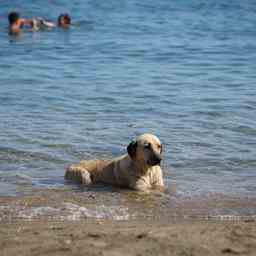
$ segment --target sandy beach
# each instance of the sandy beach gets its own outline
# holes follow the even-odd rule
[[[19,221],[15,223],[1,223],[0,236],[0,248],[2,256],[21,255],[19,256],[38,255],[135,255],[182,255],[186,256],[199,255],[210,255],[214,256],[221,255],[255,255],[256,247],[256,226],[254,221],[246,222],[213,222],[209,221],[203,222],[194,221],[183,222],[161,221],[157,222],[147,221],[140,222],[114,221],[75,221],[59,222],[43,221],[29,222]]]

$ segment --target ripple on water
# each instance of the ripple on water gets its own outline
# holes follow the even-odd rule
[[[86,191],[77,190],[75,193],[70,191],[56,190],[42,192],[42,191],[34,191],[33,195],[22,196],[9,198],[1,198],[0,213],[0,221],[14,221],[18,219],[33,221],[33,220],[42,219],[62,221],[68,220],[75,221],[88,219],[93,220],[114,220],[118,221],[129,220],[143,220],[147,219],[152,220],[160,219],[177,220],[185,220],[183,219],[198,220],[214,219],[223,220],[243,220],[248,219],[255,220],[256,216],[256,207],[254,198],[228,197],[221,194],[217,194],[201,195],[196,197],[184,196],[172,194],[171,196],[167,194],[139,195],[133,192],[123,191],[123,193],[104,188],[99,187],[95,190],[91,189]],[[99,197],[105,191],[104,199]]]

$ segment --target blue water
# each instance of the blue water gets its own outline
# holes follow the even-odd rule
[[[38,189],[68,187],[63,178],[65,166],[83,159],[112,157],[124,153],[129,141],[140,133],[149,132],[156,134],[164,144],[164,158],[165,182],[168,188],[176,187],[178,194],[188,196],[208,194],[220,194],[245,197],[256,197],[256,29],[256,2],[252,0],[229,0],[187,1],[154,0],[65,1],[20,1],[1,1],[0,16],[0,195],[14,195],[30,187]],[[55,21],[60,12],[70,12],[74,25],[68,30],[55,29],[51,31],[25,32],[18,37],[8,36],[7,23],[8,11],[19,10],[24,17],[41,16]]]

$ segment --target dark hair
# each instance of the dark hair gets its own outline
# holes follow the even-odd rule
[[[61,23],[61,20],[64,19],[65,20],[65,24],[69,25],[71,22],[71,16],[70,18],[69,14],[65,14],[67,13],[63,14],[60,14],[58,18],[58,25],[62,24]]]
[[[14,23],[20,18],[20,14],[17,12],[12,12],[10,13],[9,13],[8,17],[9,23],[10,25]]]

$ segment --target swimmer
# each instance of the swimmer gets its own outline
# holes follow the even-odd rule
[[[24,26],[30,26],[28,27],[33,28],[33,21],[29,19],[20,18],[20,14],[17,12],[12,12],[8,14],[9,26],[9,33],[12,34],[19,34]]]
[[[12,34],[19,34],[24,26],[28,26],[32,31],[37,31],[43,29],[51,29],[55,27],[67,28],[69,27],[71,23],[71,19],[69,15],[67,14],[60,14],[57,20],[57,24],[53,23],[54,22],[46,21],[45,19],[38,17],[32,19],[28,19],[20,18],[20,14],[17,12],[12,12],[8,15],[9,25],[9,33]]]
[[[70,26],[71,22],[71,17],[66,13],[64,14],[60,14],[58,18],[58,26],[64,28],[68,28]]]
[[[33,23],[33,27],[32,25],[33,30],[48,29],[50,29],[56,27],[67,28],[69,27],[71,23],[71,19],[69,15],[67,14],[60,14],[57,20],[57,24],[53,23],[54,22],[47,21],[44,19],[39,17],[35,18],[32,19]]]

